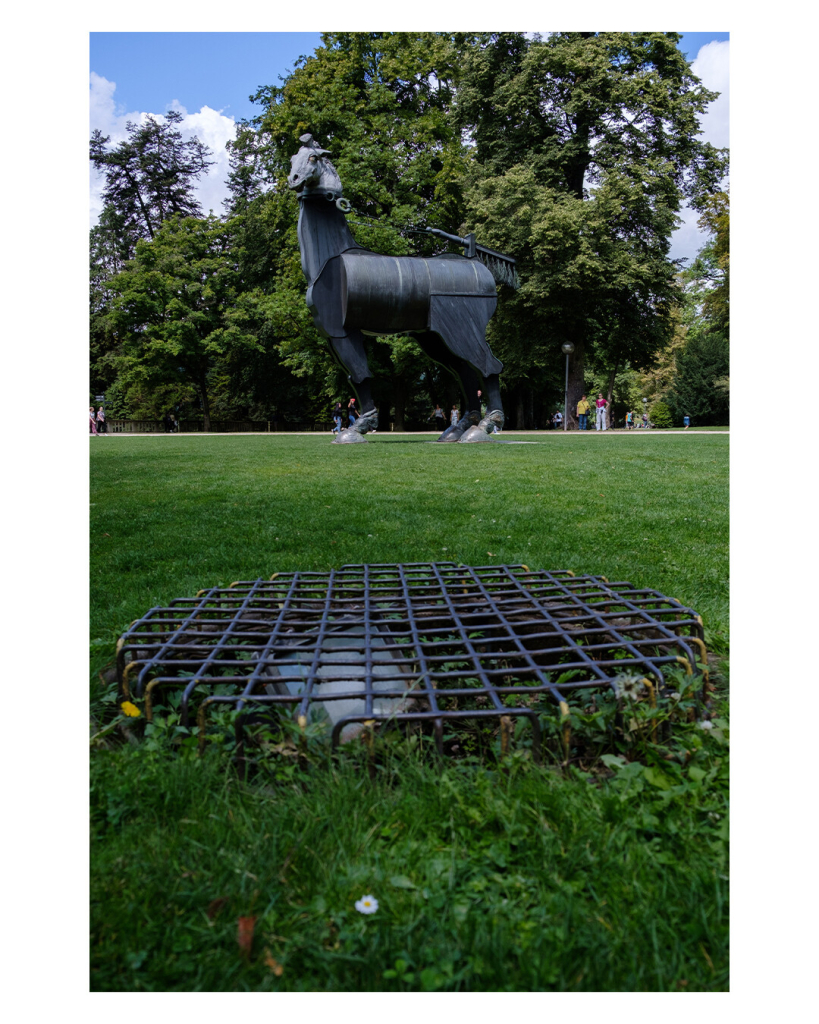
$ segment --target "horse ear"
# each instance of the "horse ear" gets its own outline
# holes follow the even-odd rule
[[[308,145],[312,143],[313,139],[312,135],[308,133],[303,135],[299,137],[299,141],[303,143],[304,145]]]

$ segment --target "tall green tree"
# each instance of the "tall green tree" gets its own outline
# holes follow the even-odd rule
[[[726,154],[699,140],[698,116],[717,95],[704,88],[677,47],[678,33],[555,33],[547,39],[526,39],[516,33],[485,34],[464,51],[455,108],[456,125],[473,138],[476,149],[466,207],[490,243],[518,257],[522,289],[504,300],[504,309],[492,327],[493,347],[519,377],[538,372],[545,362],[558,362],[561,342],[572,341],[569,410],[583,391],[586,362],[597,368],[645,367],[673,334],[672,310],[680,298],[675,283],[676,266],[669,258],[670,238],[684,200],[700,206],[705,196],[714,192],[726,170]]]
[[[111,361],[116,342],[110,329],[108,315],[114,294],[111,285],[112,279],[124,269],[129,253],[126,228],[123,220],[111,205],[107,204],[104,208],[97,224],[91,229],[89,253],[89,326],[90,356],[90,394],[107,391],[116,378],[116,371]]]
[[[394,247],[406,251],[410,243],[405,236],[407,225],[436,221],[442,226],[457,227],[462,213],[461,180],[466,158],[459,134],[448,115],[452,102],[459,53],[451,37],[440,33],[326,33],[314,55],[304,58],[281,87],[262,89],[255,98],[264,109],[255,122],[260,160],[267,178],[283,188],[299,135],[309,131],[330,151],[346,193],[359,215],[378,219],[383,244],[392,227]]]
[[[729,278],[730,230],[729,195],[727,191],[721,191],[707,197],[702,204],[702,213],[698,223],[701,230],[707,231],[711,237],[698,254],[692,266],[686,273],[686,278],[700,305],[699,312],[710,328],[727,335],[730,324],[730,282]]]
[[[729,375],[729,344],[725,335],[716,331],[694,332],[688,339],[684,349],[677,356],[673,382],[666,398],[676,422],[680,423],[686,414],[690,415],[696,425],[727,425],[729,421],[729,394],[725,383]]]
[[[115,146],[98,130],[93,133],[90,143],[90,161],[104,176],[103,211],[90,236],[91,286],[90,292],[91,391],[108,390],[116,379],[116,337],[111,329],[112,281],[135,255],[139,238],[153,239],[164,221],[173,216],[201,216],[201,210],[195,195],[195,184],[212,163],[210,150],[196,138],[184,140],[180,129],[182,114],[170,110],[162,120],[149,115],[142,123],[127,122],[127,139]]]
[[[110,284],[116,294],[108,317],[109,327],[118,339],[117,364],[121,383],[136,389],[194,388],[201,404],[205,431],[210,429],[212,396],[231,372],[231,363],[248,349],[260,349],[254,328],[256,312],[242,293],[229,226],[212,215],[204,219],[174,217],[166,221],[150,240],[138,240],[135,257]]]
[[[729,196],[727,192],[719,191],[704,199],[699,226],[711,236],[699,252],[692,265],[680,275],[684,289],[681,322],[685,330],[685,342],[675,354],[673,376],[665,399],[678,423],[687,412],[698,424],[726,425],[729,421],[729,344],[730,314],[729,271]]]
[[[105,182],[102,195],[105,204],[113,209],[121,222],[121,243],[130,258],[137,238],[153,238],[163,222],[174,215],[200,217],[202,212],[194,191],[197,181],[213,163],[211,150],[196,137],[184,141],[180,127],[183,117],[178,111],[168,111],[161,120],[149,114],[142,123],[128,122],[126,126],[128,138],[118,145],[109,147],[110,137],[95,129],[90,142],[90,159],[93,165],[104,174]]]

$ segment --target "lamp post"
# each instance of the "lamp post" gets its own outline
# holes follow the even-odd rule
[[[565,354],[566,358],[565,367],[564,409],[563,425],[564,433],[568,428],[568,384],[569,358],[575,347],[570,341],[562,344],[562,350]]]
[[[644,426],[648,428],[647,409],[647,398],[642,399],[644,411]]]

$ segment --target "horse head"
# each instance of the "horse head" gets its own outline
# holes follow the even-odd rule
[[[337,199],[342,195],[342,186],[338,175],[329,158],[329,151],[322,149],[313,139],[311,134],[301,135],[300,140],[303,144],[298,153],[291,157],[291,171],[288,177],[288,186],[301,195],[326,194],[328,198]]]

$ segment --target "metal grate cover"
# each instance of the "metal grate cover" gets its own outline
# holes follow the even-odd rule
[[[328,572],[292,572],[215,588],[152,609],[130,627],[118,643],[117,670],[123,696],[144,699],[148,721],[161,697],[157,689],[177,691],[182,724],[189,725],[195,712],[203,736],[208,710],[227,705],[248,719],[277,705],[299,717],[327,720],[334,745],[351,738],[370,721],[431,719],[440,750],[443,720],[524,715],[531,721],[539,751],[538,715],[550,708],[567,714],[566,697],[581,690],[616,690],[622,676],[647,678],[653,696],[666,694],[665,670],[682,662],[689,674],[698,672],[696,653],[704,663],[706,656],[701,619],[693,610],[658,592],[595,576],[574,576],[571,572],[531,570],[524,565],[471,567],[448,563],[346,565]]]

